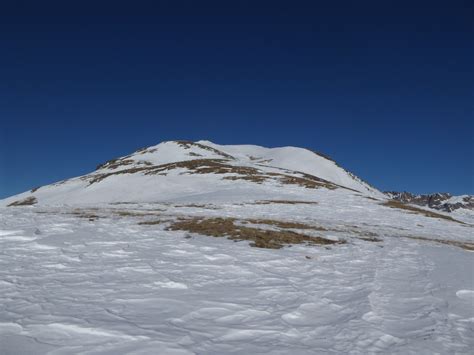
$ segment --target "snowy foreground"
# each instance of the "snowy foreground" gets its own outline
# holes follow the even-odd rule
[[[74,353],[105,354],[264,354],[347,354],[387,353],[410,354],[469,354],[474,348],[474,307],[473,252],[446,241],[472,242],[472,227],[467,224],[427,217],[382,206],[378,202],[356,194],[320,189],[311,194],[313,204],[257,203],[243,193],[238,193],[240,201],[205,197],[206,204],[198,200],[133,204],[107,204],[77,207],[32,206],[0,208],[0,354],[69,354]],[[294,245],[276,249],[252,248],[247,241],[236,241],[177,230],[166,230],[171,221],[190,216],[260,218],[300,222],[321,227],[305,233],[347,243],[328,245]],[[263,223],[258,228],[277,228]],[[145,224],[160,218],[160,223]],[[425,239],[446,240],[441,243]]]

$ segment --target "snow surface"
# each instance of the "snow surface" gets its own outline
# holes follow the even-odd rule
[[[221,159],[223,156],[199,146],[193,146],[187,149],[180,145],[174,141],[167,141],[148,148],[144,151],[132,154],[129,158],[138,161],[148,161],[156,165],[160,165],[178,161],[185,161],[199,158],[216,159]],[[190,152],[197,155],[190,155]]]
[[[367,192],[378,193],[376,189],[368,185],[339,166],[333,161],[325,158],[307,149],[295,147],[268,148],[252,145],[218,145],[208,141],[199,141],[198,143],[204,144],[222,151],[240,159],[249,159],[249,157],[258,158],[258,160],[266,162],[268,165],[307,173],[335,183],[344,186],[363,192]]]
[[[158,165],[179,160],[202,159],[224,159],[220,151],[233,157],[226,157],[228,164],[258,167],[269,173],[286,169],[303,171],[354,189],[305,188],[297,185],[284,185],[272,180],[259,184],[242,180],[224,180],[220,174],[190,174],[181,168],[171,170],[165,175],[146,175],[139,172],[118,174],[91,185],[88,180],[95,175],[124,168],[102,168],[92,174],[47,186],[0,201],[0,207],[32,195],[39,201],[33,206],[0,208],[0,354],[360,354],[383,353],[410,354],[471,354],[474,346],[474,254],[459,243],[473,243],[473,214],[443,214],[462,221],[446,220],[383,205],[387,198],[328,160],[308,151],[291,148],[267,148],[252,146],[218,146],[206,141],[187,148],[175,142],[167,142],[124,157],[134,162],[124,167],[142,167],[145,161]],[[278,250],[249,247],[249,241],[235,241],[166,229],[170,222],[185,217],[231,217],[240,220],[253,219],[247,227],[275,230],[279,228],[262,220],[290,221],[321,227],[297,232],[348,243],[331,245],[291,245]],[[161,224],[140,224],[157,218],[164,218]],[[308,204],[281,203],[282,200],[313,202]]]
[[[472,242],[472,226],[409,213],[386,207],[357,193],[345,190],[315,190],[311,195],[282,193],[276,186],[274,192],[265,194],[260,190],[218,192],[195,195],[164,203],[110,204],[77,207],[13,207],[0,209],[0,354],[69,354],[73,353],[102,354],[259,354],[367,354],[371,353],[432,354],[470,353],[474,345],[473,268],[473,253],[454,246],[404,238],[410,236]],[[347,240],[347,244],[326,247],[298,245],[277,250],[251,248],[246,241],[239,242],[168,230],[162,225],[138,225],[140,221],[154,220],[153,216],[123,216],[119,211],[133,213],[159,213],[171,218],[183,216],[231,216],[241,218],[271,218],[319,225],[331,230],[321,235]],[[310,200],[318,204],[252,204],[263,197],[278,199]],[[371,242],[359,239],[362,234],[375,232],[382,242]],[[98,214],[101,218],[92,221],[74,214],[79,212]]]
[[[455,204],[458,203],[465,203],[464,199],[467,199],[471,197],[470,195],[459,195],[457,196],[453,196],[445,201],[445,203]]]

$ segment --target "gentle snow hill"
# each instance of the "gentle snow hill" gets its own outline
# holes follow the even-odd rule
[[[89,174],[38,188],[0,201],[0,206],[6,206],[12,203],[50,205],[126,202],[154,202],[187,197],[199,194],[218,194],[223,191],[235,190],[237,195],[242,193],[266,195],[273,195],[277,189],[282,194],[291,195],[306,190],[310,191],[319,188],[350,191],[377,198],[386,198],[383,194],[331,160],[307,149],[293,147],[269,148],[251,145],[219,145],[206,141],[193,142],[185,141],[168,141],[157,145],[139,150],[129,155],[109,161],[98,166],[96,171]]]

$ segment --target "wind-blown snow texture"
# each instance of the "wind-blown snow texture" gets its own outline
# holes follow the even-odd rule
[[[384,205],[385,197],[327,160],[321,172],[305,157],[298,163],[299,150],[291,158],[280,152],[297,148],[268,149],[248,146],[225,147],[200,142],[216,151],[196,147],[175,149],[176,143],[165,143],[154,148],[167,147],[162,156],[148,150],[129,157],[134,163],[109,169],[103,167],[92,175],[133,167],[142,159],[157,165],[173,162],[173,154],[182,153],[178,160],[185,160],[190,152],[249,166],[271,159],[277,168],[264,167],[266,171],[285,169],[312,174],[348,189],[331,185],[312,188],[270,180],[259,183],[243,180],[223,180],[221,174],[180,174],[187,169],[172,169],[165,175],[144,175],[143,171],[113,175],[91,184],[88,179],[75,178],[60,185],[45,187],[0,202],[4,205],[33,195],[39,200],[35,206],[0,207],[0,354],[132,353],[137,354],[291,354],[397,353],[401,354],[470,353],[474,345],[474,301],[472,217],[464,214],[460,221],[431,216]],[[347,242],[333,245],[294,245],[275,250],[249,247],[248,241],[234,241],[167,229],[174,220],[191,217],[232,217],[243,221],[260,219],[263,229],[277,228],[265,220],[298,222],[315,228],[296,232]],[[219,152],[233,156],[224,158]]]

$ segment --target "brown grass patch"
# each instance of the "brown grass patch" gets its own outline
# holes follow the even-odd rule
[[[218,206],[207,204],[183,204],[181,205],[175,205],[172,207],[181,208],[198,208],[215,210],[220,209]]]
[[[380,201],[381,200],[373,197],[367,196],[362,196],[367,199],[376,201]]]
[[[323,187],[329,189],[333,190],[338,188],[339,186],[314,176],[297,172],[296,173],[303,176],[295,176],[279,173],[270,172],[266,173],[256,169],[255,168],[256,172],[252,174],[241,175],[224,177],[223,179],[230,180],[245,180],[254,182],[259,183],[269,180],[276,180],[282,184],[291,185],[297,185],[306,188],[310,188],[314,189]]]
[[[379,238],[372,236],[369,236],[365,237],[360,237],[357,239],[365,240],[363,241],[378,242],[382,242],[383,240]]]
[[[310,175],[305,174],[305,177],[300,177],[285,175],[281,178],[280,177],[280,182],[284,184],[289,184],[302,186],[302,187],[315,189],[317,188],[324,187],[328,189],[333,190],[338,188],[337,186],[329,182]]]
[[[137,168],[124,169],[119,171],[108,173],[96,174],[92,175],[89,179],[89,185],[93,184],[94,183],[99,182],[109,177],[114,175],[125,174],[130,174],[138,172],[145,171],[151,169],[148,167],[135,167]]]
[[[154,175],[175,169],[182,168],[186,169],[194,173],[201,174],[215,173],[216,174],[232,173],[243,174],[256,174],[257,169],[244,167],[240,167],[224,164],[225,160],[219,159],[196,159],[194,160],[184,161],[164,164],[156,166],[136,167],[108,173],[97,174],[93,175],[89,182],[91,184],[101,181],[111,176],[121,174],[131,174],[139,172],[144,172],[145,175]]]
[[[87,220],[92,221],[93,221],[100,218],[98,215],[91,212],[83,211],[74,211],[69,214],[71,214],[79,218],[89,219]]]
[[[102,164],[99,164],[96,168],[96,170],[103,169],[105,169],[114,170],[118,168],[135,164],[136,165],[144,165],[148,167],[154,166],[151,162],[147,161],[135,161],[135,160],[125,157],[123,158],[119,158],[110,160]]]
[[[262,219],[247,219],[242,221],[242,223],[262,224],[271,225],[279,228],[288,229],[308,229],[320,231],[328,231],[325,228],[317,226],[305,224],[304,223],[285,221],[280,220]]]
[[[310,204],[315,205],[319,202],[311,201],[289,200],[261,200],[253,203],[254,204],[258,205],[277,204]]]
[[[198,143],[190,141],[180,140],[174,142],[186,149],[189,149],[194,146],[202,149],[210,151],[216,154],[232,160],[236,158],[228,154],[214,148]]]
[[[36,198],[33,196],[31,196],[21,200],[15,201],[7,205],[7,207],[22,206],[34,205],[35,204],[38,202]]]
[[[242,180],[254,182],[259,184],[269,179],[269,177],[264,175],[241,175],[237,176],[231,176],[223,177],[224,180],[232,180],[230,181]]]
[[[408,211],[410,213],[423,215],[427,217],[433,218],[437,218],[459,223],[464,225],[467,224],[463,222],[455,219],[449,216],[430,211],[415,207],[411,205],[408,205],[398,201],[393,200],[389,200],[381,204],[383,205],[391,208],[402,209]]]
[[[341,186],[332,183],[326,180],[307,174],[299,172],[293,172],[299,176],[294,176],[281,173],[265,172],[257,168],[245,166],[237,166],[228,164],[228,160],[222,159],[193,159],[193,160],[170,163],[157,166],[143,166],[130,168],[112,172],[95,174],[89,177],[89,184],[99,182],[113,175],[124,174],[130,174],[142,172],[146,175],[157,175],[164,174],[169,171],[180,168],[188,170],[188,173],[199,174],[234,174],[234,176],[227,176],[222,178],[226,180],[244,180],[259,183],[269,180],[275,180],[283,184],[298,185],[305,188],[319,188],[324,187],[330,189],[336,189]],[[116,161],[102,166],[102,168],[116,167]]]
[[[139,212],[123,210],[116,210],[111,212],[122,217],[139,217],[152,216],[156,216],[160,214],[159,212],[163,212],[165,210],[157,210],[154,212]]]
[[[153,220],[140,222],[137,224],[142,225],[158,225],[166,223],[172,221],[169,219],[159,219],[157,220]]]
[[[103,169],[103,168],[112,170],[122,166],[126,166],[135,163],[135,161],[131,159],[130,159],[116,158],[118,159],[113,159],[106,162],[102,164],[99,164],[96,168],[96,170]]]
[[[306,243],[309,244],[320,244],[324,245],[331,244],[340,244],[345,242],[331,240],[320,237],[313,237],[287,230],[266,230],[255,228],[235,225],[236,218],[193,218],[176,221],[169,226],[167,230],[179,230],[215,237],[226,237],[232,240],[247,240],[251,241],[250,245],[254,247],[275,249],[279,249],[286,245]],[[256,221],[262,222],[267,220],[249,220],[252,224]],[[285,221],[282,225],[287,225]]]

